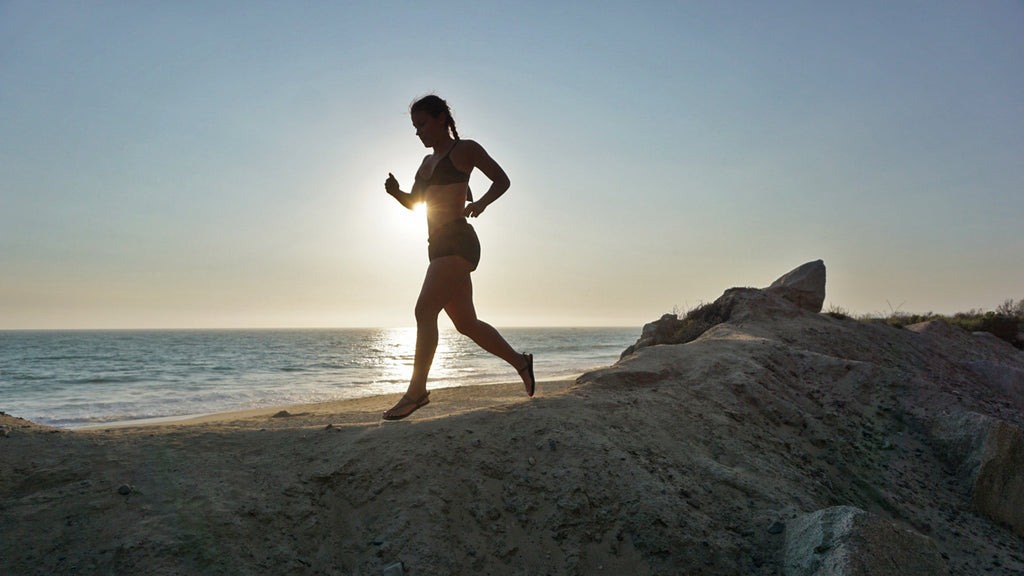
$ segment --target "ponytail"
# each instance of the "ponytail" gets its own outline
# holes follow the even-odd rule
[[[460,138],[455,125],[455,122],[451,114],[450,110],[446,113],[448,114],[447,119],[447,125],[455,141],[460,139]]]

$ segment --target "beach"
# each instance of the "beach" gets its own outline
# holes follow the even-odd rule
[[[506,485],[526,484],[539,459],[570,457],[571,453],[551,427],[518,429],[510,413],[547,410],[570,392],[573,381],[539,382],[535,399],[526,396],[521,383],[439,389],[432,392],[431,403],[404,421],[384,422],[379,415],[400,397],[396,395],[217,414],[167,423],[150,423],[71,431],[42,426],[6,415],[1,417],[4,466],[0,469],[5,535],[0,564],[5,574],[135,573],[266,574],[289,573],[328,574],[376,573],[415,551],[428,555],[432,568],[408,573],[433,573],[440,566],[472,566],[493,555],[494,535],[515,528],[506,520],[512,507],[500,494]],[[444,549],[431,540],[402,542],[397,534],[423,522],[440,506],[456,515],[445,521],[450,545]],[[528,554],[537,567],[547,564],[551,551],[530,551],[523,533],[504,545],[506,554]],[[536,514],[541,510],[526,506],[516,514]]]
[[[574,378],[539,382],[537,396],[528,399],[520,383],[433,389],[430,404],[398,423],[379,418],[400,396],[392,395],[227,413],[166,423],[71,430],[41,426],[6,415],[0,418],[0,574],[65,574],[240,575],[629,574],[771,575],[854,574],[917,576],[1019,575],[1023,570],[1024,504],[1024,355],[1007,342],[936,321],[900,328],[802,309],[771,289],[729,289],[714,305],[718,319],[689,341],[660,342],[661,328],[681,321],[669,315],[644,327],[643,336],[617,362]]]
[[[392,424],[381,419],[381,413],[399,400],[402,394],[390,394],[363,398],[235,411],[178,419],[168,422],[135,422],[127,424],[96,428],[94,431],[102,433],[134,433],[139,430],[155,430],[168,431],[180,428],[193,430],[298,429],[321,427],[329,425],[336,427],[358,425],[385,425]],[[491,409],[499,406],[529,401],[521,382],[504,384],[476,385],[431,390],[431,403],[415,413],[419,420],[444,417],[480,409]],[[562,393],[572,385],[572,380],[538,382],[538,392],[548,396]]]
[[[9,574],[97,573],[111,569],[126,574],[144,565],[146,573],[284,573],[306,564],[336,574],[336,561],[317,563],[315,554],[305,557],[273,551],[296,544],[295,535],[312,526],[299,526],[312,512],[309,488],[337,473],[331,464],[346,460],[353,444],[372,442],[377,466],[364,487],[371,493],[411,482],[410,475],[429,474],[433,467],[429,459],[410,464],[409,455],[428,446],[446,445],[449,458],[481,441],[506,444],[510,430],[497,438],[477,419],[498,416],[513,406],[530,404],[521,383],[432,390],[432,402],[404,421],[384,422],[380,413],[398,400],[398,394],[367,398],[216,414],[166,423],[146,423],[73,431],[41,426],[5,415],[0,418],[5,433],[2,474],[6,544],[18,543],[17,553],[7,547],[0,563]],[[322,545],[386,550],[398,543],[373,544],[381,535],[336,530],[317,523]],[[254,545],[243,557],[191,557],[193,553],[213,554],[213,550],[193,550],[198,537],[216,548],[240,538]],[[551,400],[566,392],[572,381],[538,382],[537,395]],[[440,477],[433,480],[456,501],[469,486]],[[268,514],[275,523],[294,524],[276,536],[267,531]],[[424,426],[425,445],[407,434]],[[406,517],[407,510],[395,509],[395,520]],[[141,558],[128,551],[148,550]],[[342,491],[357,488],[345,481]],[[324,517],[329,524],[344,519]],[[267,546],[266,558],[256,550]],[[15,501],[26,506],[8,506]]]

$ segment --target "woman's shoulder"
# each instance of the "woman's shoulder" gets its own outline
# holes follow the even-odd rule
[[[474,157],[485,149],[480,144],[474,140],[468,139],[459,139],[453,150],[453,153],[466,157]]]

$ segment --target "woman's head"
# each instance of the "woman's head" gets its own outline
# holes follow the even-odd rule
[[[434,142],[428,142],[430,129],[438,124],[446,131],[450,133],[451,137],[458,140],[459,136],[449,107],[445,100],[435,95],[428,95],[414,102],[410,108],[410,113],[413,118],[413,124],[417,129],[417,133],[427,146],[432,146]]]

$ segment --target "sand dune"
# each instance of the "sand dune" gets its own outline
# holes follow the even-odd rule
[[[790,574],[1024,574],[1023,466],[1024,354],[1000,341],[935,323],[906,330],[811,312],[768,290],[732,289],[720,300],[729,317],[688,344],[643,346],[611,367],[583,375],[575,382],[541,384],[536,398],[527,400],[519,385],[436,390],[431,403],[404,422],[382,423],[378,416],[394,397],[307,406],[224,415],[171,425],[71,432],[47,429],[5,415],[0,443],[0,573],[7,574]]]

